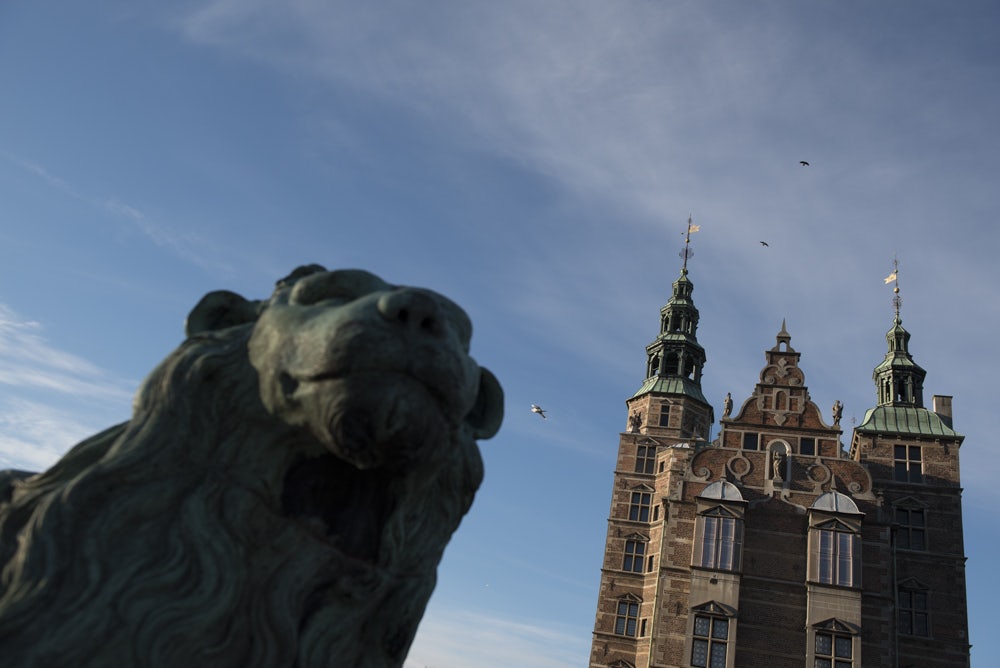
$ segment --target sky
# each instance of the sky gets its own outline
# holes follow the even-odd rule
[[[587,665],[619,433],[626,428],[626,401],[643,381],[646,353],[677,275],[687,219],[698,225],[689,266],[707,360],[702,387],[719,417],[727,391],[738,405],[750,395],[784,318],[813,399],[827,417],[834,400],[843,401],[846,431],[877,401],[871,371],[885,356],[893,290],[882,282],[898,259],[903,321],[915,360],[926,369],[925,395],[953,395],[955,428],[966,437],[961,453],[972,666],[1000,666],[1000,639],[992,624],[1000,585],[989,565],[1000,546],[1000,460],[993,456],[997,366],[1000,184],[1000,6],[991,1],[888,1],[451,0],[348,2],[306,0],[52,1],[0,3],[0,466],[42,470],[79,439],[129,417],[131,397],[147,373],[182,340],[184,317],[203,294],[221,288],[259,299],[298,264],[365,268],[393,283],[433,288],[465,307],[475,326],[471,354],[500,379],[506,394],[506,416],[499,435],[481,443],[487,478],[440,564],[438,583],[405,668],[569,668]],[[529,411],[532,402],[548,409],[547,421]]]

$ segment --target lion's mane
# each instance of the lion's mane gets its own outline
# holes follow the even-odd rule
[[[81,442],[47,472],[12,483],[8,501],[0,506],[0,647],[6,665],[261,666],[401,666],[434,584],[436,568],[448,539],[469,507],[482,477],[482,464],[472,431],[464,424],[437,424],[432,432],[445,440],[428,461],[397,469],[359,470],[342,464],[301,427],[290,425],[265,410],[247,348],[254,322],[193,335],[151,373],[135,399],[132,419]],[[302,470],[332,478],[346,503],[384,505],[385,524],[370,562],[346,554],[343,540],[324,535],[321,514],[310,508],[309,491],[295,491]],[[365,508],[350,511],[366,522]],[[356,540],[363,553],[371,538]]]

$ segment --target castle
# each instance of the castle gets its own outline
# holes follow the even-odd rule
[[[970,665],[959,462],[962,437],[952,426],[951,396],[933,396],[930,409],[924,407],[924,372],[908,351],[910,335],[902,326],[896,285],[896,316],[886,336],[888,352],[873,371],[877,401],[851,433],[849,451],[843,444],[838,400],[827,423],[810,397],[800,359],[783,322],[752,394],[739,405],[727,395],[717,440],[708,442],[715,412],[700,390],[706,354],[696,337],[699,313],[693,302],[685,248],[683,269],[660,313],[659,335],[648,345],[645,381],[627,402],[627,428],[620,436],[589,667],[594,668],[684,667],[713,668],[952,668]]]

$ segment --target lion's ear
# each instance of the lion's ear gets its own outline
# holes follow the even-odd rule
[[[214,331],[253,322],[259,317],[259,301],[250,301],[239,295],[229,291],[221,290],[208,293],[200,300],[188,315],[185,328],[185,332],[188,337],[208,331]]]
[[[467,422],[472,426],[475,439],[488,439],[495,435],[501,426],[504,410],[504,397],[502,388],[498,380],[488,369],[481,367],[479,387],[475,405],[466,418]]]

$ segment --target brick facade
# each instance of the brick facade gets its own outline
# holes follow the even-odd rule
[[[628,401],[629,426],[620,437],[590,664],[591,668],[726,666],[730,668],[812,668],[820,665],[881,668],[969,666],[969,651],[958,451],[964,438],[951,428],[951,397],[935,397],[934,411],[922,407],[923,372],[910,358],[898,315],[888,337],[890,354],[874,373],[880,402],[853,432],[848,452],[836,413],[829,425],[809,397],[803,370],[783,324],[753,392],[735,411],[727,404],[717,441],[706,440],[713,413],[697,388],[678,383],[656,360],[669,352],[664,334],[647,348],[651,361],[643,388]],[[673,317],[673,298],[661,313]],[[639,548],[643,565],[635,566]]]

